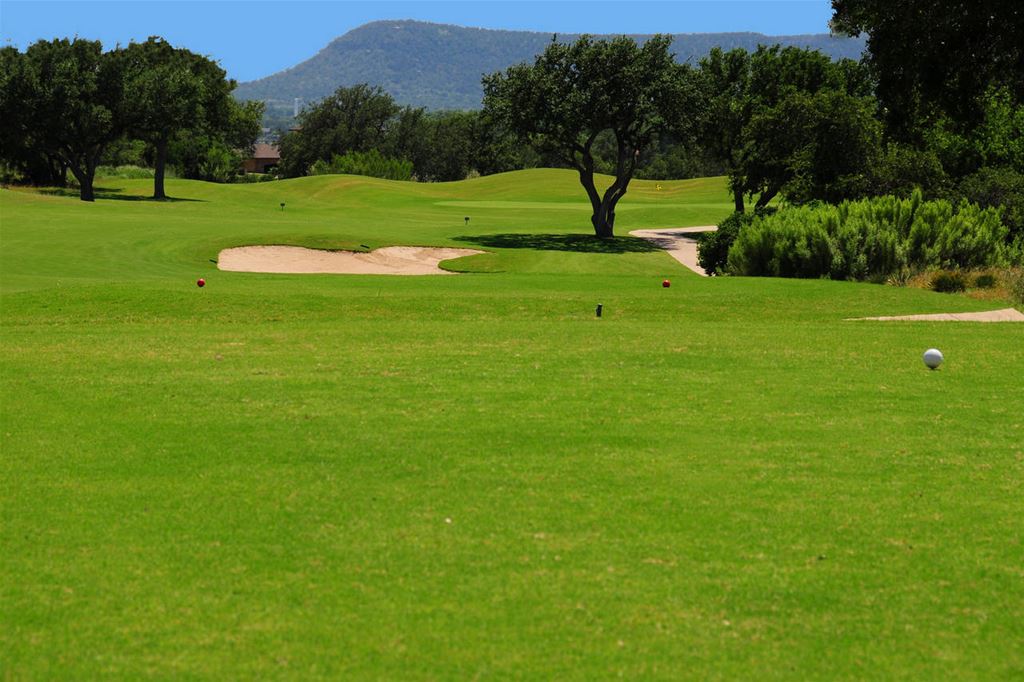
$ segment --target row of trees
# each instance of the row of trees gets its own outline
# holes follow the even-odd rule
[[[601,238],[613,235],[616,203],[625,195],[632,177],[675,177],[722,172],[728,175],[737,212],[762,209],[781,194],[789,203],[832,202],[890,193],[906,196],[919,187],[932,198],[969,199],[985,205],[1001,205],[1012,232],[1024,228],[1024,70],[1020,69],[1024,10],[1006,2],[965,0],[936,5],[926,0],[834,0],[834,30],[870,34],[866,59],[833,61],[816,51],[763,46],[754,52],[714,50],[695,67],[674,62],[665,36],[638,45],[627,37],[602,42],[585,36],[570,46],[554,42],[535,61],[484,77],[484,111],[437,114],[397,106],[385,93],[363,86],[341,90],[303,113],[300,128],[282,139],[283,172],[299,176],[346,153],[376,150],[385,157],[410,161],[417,179],[458,180],[470,170],[486,173],[538,165],[574,168],[591,203],[593,229]],[[595,173],[611,173],[616,179],[604,193],[596,192]]]
[[[558,155],[520,143],[507,126],[495,125],[493,119],[480,111],[430,111],[398,105],[384,90],[363,84],[339,89],[329,97],[304,109],[292,129],[280,133],[279,143],[283,160],[277,172],[284,177],[297,177],[314,173],[314,167],[330,166],[334,157],[376,151],[384,158],[411,163],[413,179],[435,182],[460,180],[474,174],[483,175],[532,167],[556,167],[565,165]],[[719,175],[725,167],[701,147],[682,143],[663,130],[656,134],[637,162],[636,177],[661,179]],[[596,172],[615,173],[616,142],[609,129],[598,134],[592,146]]]
[[[873,116],[870,79],[865,68],[847,59],[837,64],[818,52],[791,48],[762,48],[754,53],[715,50],[696,68],[673,61],[668,37],[658,36],[640,45],[626,37],[605,41],[584,37],[570,45],[553,42],[534,64],[522,64],[484,78],[484,109],[480,112],[427,112],[397,105],[387,93],[366,85],[344,88],[301,112],[297,127],[281,137],[281,173],[287,177],[306,175],[347,154],[374,151],[389,159],[409,161],[418,180],[443,181],[462,179],[472,172],[484,174],[535,166],[575,168],[592,205],[594,232],[604,237],[613,234],[615,208],[633,177],[669,178],[729,173],[737,207],[741,212],[749,195],[762,207],[784,189],[789,197],[842,197],[865,190],[864,169],[880,138],[880,126]],[[596,191],[595,174],[614,174],[616,182],[603,194]]]
[[[317,163],[328,164],[337,156],[375,151],[386,158],[411,162],[415,178],[424,181],[446,181],[463,179],[472,171],[486,174],[533,165],[538,161],[536,154],[518,147],[508,136],[495,135],[476,111],[428,112],[421,108],[401,107],[383,90],[363,84],[348,88],[339,88],[334,94],[303,110],[294,129],[282,135],[279,141],[281,157],[280,174],[287,178],[310,174]]]
[[[143,143],[154,168],[154,198],[165,198],[164,177],[170,151],[177,145],[197,157],[212,149],[250,149],[260,131],[261,103],[239,104],[230,94],[236,85],[213,60],[173,46],[154,36],[146,41],[104,52],[100,41],[59,39],[35,42],[23,52],[9,46],[0,49],[0,117],[5,122],[0,131],[0,161],[37,184],[65,185],[69,170],[79,185],[82,200],[93,201],[96,168],[112,148],[132,139]],[[199,140],[205,148],[193,149]]]
[[[669,52],[670,39],[659,36],[639,44],[625,37],[605,41],[584,37],[569,46],[553,41],[535,61],[485,76],[482,112],[431,112],[399,105],[381,89],[363,85],[342,89],[303,111],[296,128],[281,136],[281,174],[288,177],[359,167],[429,182],[535,166],[575,168],[592,206],[595,235],[613,235],[616,207],[634,177],[672,178],[723,173],[728,176],[737,212],[762,209],[780,195],[790,203],[833,202],[879,194],[908,195],[917,186],[930,198],[968,198],[984,205],[1003,205],[1012,230],[1024,230],[1024,78],[1020,64],[1023,9],[998,0],[952,2],[954,12],[941,11],[925,0],[835,0],[834,30],[870,33],[865,60],[834,62],[816,51],[763,46],[754,52],[713,50],[697,65],[678,64]],[[259,106],[236,104],[230,95],[234,84],[214,62],[155,38],[105,53],[96,41],[40,41],[21,54],[13,48],[0,49],[0,157],[35,181],[60,182],[68,170],[77,178],[84,198],[91,198],[96,164],[131,139],[154,168],[154,195],[162,198],[164,167],[172,158],[188,177],[212,177],[211,166],[230,167],[229,154],[250,146],[258,131]],[[594,179],[599,172],[615,176],[612,185],[599,194]]]

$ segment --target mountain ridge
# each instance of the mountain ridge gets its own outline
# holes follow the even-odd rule
[[[566,42],[574,41],[581,34],[559,34],[470,27],[408,20],[379,20],[357,27],[336,38],[309,59],[266,77],[240,84],[235,93],[240,100],[267,100],[269,108],[291,108],[294,97],[309,102],[322,98],[340,87],[366,83],[381,87],[401,104],[435,109],[475,109],[480,107],[482,93],[480,82],[481,76],[535,58],[553,38]],[[773,36],[749,32],[731,33],[671,33],[677,61],[695,63],[713,47],[755,49],[758,44],[781,44],[818,49],[833,58],[857,58],[863,50],[865,40],[820,34]],[[625,34],[640,41],[651,38],[652,34]],[[594,35],[603,39],[611,35]]]

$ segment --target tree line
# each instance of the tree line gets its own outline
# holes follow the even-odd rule
[[[1003,206],[1005,220],[1015,234],[1024,229],[1024,79],[1020,65],[1021,10],[1007,3],[958,3],[958,13],[945,14],[923,0],[910,0],[895,7],[881,0],[835,0],[834,30],[870,34],[865,59],[833,61],[818,51],[765,45],[754,51],[714,49],[695,65],[676,63],[669,52],[670,38],[662,35],[640,44],[627,37],[599,41],[585,35],[570,45],[553,41],[532,64],[522,64],[484,77],[484,105],[482,111],[435,113],[397,105],[385,92],[365,85],[341,89],[302,112],[296,128],[281,138],[282,174],[291,177],[341,167],[332,160],[373,150],[383,158],[409,162],[416,180],[444,180],[537,166],[574,168],[592,205],[595,235],[613,235],[615,208],[633,177],[665,179],[727,174],[737,213],[763,210],[776,196],[796,205],[817,201],[833,203],[887,194],[907,197],[918,187],[926,198],[968,199],[984,206]],[[601,195],[595,189],[595,173],[614,175],[613,185]],[[1000,47],[975,50],[980,40]]]
[[[291,129],[280,134],[282,177],[334,172],[356,172],[423,181],[445,181],[529,167],[574,168],[591,204],[595,235],[613,235],[616,206],[634,177],[660,179],[726,174],[737,213],[758,212],[780,197],[790,204],[845,201],[886,194],[908,197],[918,187],[926,199],[969,199],[983,206],[1003,206],[1003,219],[1016,235],[1024,231],[1024,128],[1023,9],[997,0],[952,0],[953,12],[923,0],[834,0],[834,31],[869,35],[864,59],[833,61],[817,51],[764,45],[754,51],[714,49],[695,65],[675,62],[667,35],[638,43],[626,36],[605,41],[584,36],[569,45],[553,40],[537,59],[483,77],[484,101],[481,111],[432,112],[399,104],[380,88],[363,85],[343,88],[304,109]],[[82,40],[39,41],[22,53],[11,47],[0,49],[0,160],[35,183],[60,184],[69,172],[78,180],[83,198],[91,197],[94,170],[103,159],[135,157],[154,168],[154,196],[163,197],[164,166],[172,162],[184,176],[220,180],[232,174],[259,131],[260,105],[235,103],[230,94],[234,84],[214,62],[153,38],[105,53],[98,42]],[[613,175],[612,185],[598,193],[595,175]]]
[[[0,131],[0,158],[5,174],[19,176],[34,184],[66,186],[69,171],[77,182],[82,200],[93,201],[96,169],[103,161],[129,152],[136,161],[145,158],[154,170],[154,198],[165,199],[164,177],[168,163],[176,163],[186,175],[200,176],[227,153],[234,164],[252,147],[260,131],[262,103],[239,103],[230,95],[236,84],[216,62],[184,49],[174,47],[161,38],[151,37],[147,41],[104,51],[100,42],[78,38],[38,41],[22,52],[10,46],[0,49],[0,117],[5,122]]]

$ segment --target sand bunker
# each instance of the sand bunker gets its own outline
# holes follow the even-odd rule
[[[980,322],[1024,322],[1024,314],[1013,308],[1008,308],[993,311],[964,313],[948,313],[879,317],[851,318],[855,320],[894,321],[957,321]]]
[[[664,249],[675,259],[694,272],[702,276],[707,276],[705,270],[699,266],[698,261],[697,246],[699,234],[705,232],[718,230],[716,226],[701,226],[697,227],[649,229],[631,231],[630,235],[646,239]]]
[[[374,274],[397,275],[448,275],[457,274],[438,268],[440,262],[465,256],[486,253],[475,249],[400,246],[386,247],[369,252],[331,251],[289,246],[247,246],[227,249],[220,252],[217,264],[219,269],[224,271],[293,274]]]

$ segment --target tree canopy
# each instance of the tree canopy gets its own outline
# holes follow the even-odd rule
[[[0,49],[0,113],[5,121],[0,138],[0,155],[5,163],[24,167],[33,179],[60,184],[66,168],[78,182],[82,200],[94,199],[93,178],[107,148],[124,139],[144,140],[152,149],[156,165],[154,195],[163,199],[163,171],[170,143],[181,136],[205,137],[243,149],[252,145],[259,131],[260,105],[238,105],[230,94],[235,85],[215,62],[154,37],[145,42],[104,52],[100,42],[77,38],[35,42],[23,53],[11,47]]]
[[[676,63],[669,51],[671,37],[658,35],[640,46],[627,36],[605,41],[585,36],[568,45],[553,41],[532,65],[522,64],[484,77],[484,114],[507,128],[518,138],[576,170],[593,208],[591,222],[598,238],[613,237],[616,204],[625,195],[641,154],[658,132],[669,130],[686,135],[694,125],[700,106],[700,92],[691,68]],[[595,186],[594,143],[603,131],[611,131],[615,141],[615,180],[602,195]]]
[[[350,88],[341,87],[335,93],[303,111],[299,116],[296,128],[280,140],[282,173],[287,177],[305,175],[316,160],[329,160],[332,156],[352,152],[364,152],[382,145],[390,123],[401,109],[381,88],[361,84]]]
[[[903,140],[920,139],[922,125],[941,112],[963,127],[974,127],[983,117],[983,96],[990,87],[1006,87],[1018,104],[1024,100],[1024,4],[1011,0],[899,0],[833,0],[832,29],[852,35],[868,34],[866,60],[878,82],[877,93],[885,120],[891,133]]]
[[[5,128],[12,121],[4,146],[16,157],[34,153],[55,161],[71,171],[79,184],[81,199],[90,201],[94,199],[93,179],[104,148],[121,135],[124,127],[123,104],[123,82],[119,62],[103,51],[100,42],[77,38],[35,42],[23,53],[4,51],[3,67]]]
[[[132,44],[116,53],[124,63],[124,78],[125,110],[128,134],[149,143],[154,151],[154,198],[165,198],[164,173],[169,147],[175,137],[186,132],[193,135],[230,132],[233,116],[238,117],[239,106],[230,95],[236,83],[226,77],[226,72],[212,60],[187,50],[173,47],[160,37],[151,37],[145,42]]]
[[[779,193],[798,203],[812,199],[839,200],[863,194],[867,189],[867,175],[880,145],[880,130],[874,118],[875,103],[871,95],[872,84],[867,70],[850,60],[835,62],[817,51],[762,46],[755,52],[713,50],[699,67],[708,102],[707,114],[702,120],[702,140],[726,164],[737,212],[745,211],[744,197],[756,198],[756,208],[763,208]]]

